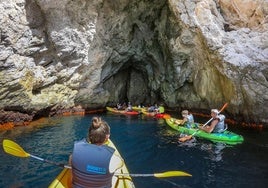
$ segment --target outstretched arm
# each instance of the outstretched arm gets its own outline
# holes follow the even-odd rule
[[[206,127],[200,126],[198,127],[199,129],[204,131],[210,133],[213,131],[219,120],[217,119],[216,119],[212,121],[210,126],[204,126]]]
[[[179,125],[184,125],[184,124],[187,120],[187,118],[183,118],[182,120],[176,120],[175,123]]]

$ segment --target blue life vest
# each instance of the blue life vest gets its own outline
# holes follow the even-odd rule
[[[194,118],[192,114],[188,114],[190,115],[187,115],[186,119],[187,117],[187,121],[185,123],[187,128],[191,128],[193,123],[194,123]]]
[[[216,133],[220,133],[224,131],[225,129],[225,123],[224,122],[225,116],[221,114],[220,113],[217,117],[216,115],[216,119],[220,120],[219,121],[216,125],[213,131],[212,132]]]
[[[148,112],[154,112],[155,110],[155,106],[151,106],[148,108]]]
[[[99,145],[89,144],[85,139],[81,141],[75,142],[73,151],[72,156],[72,173],[73,177],[72,182],[74,188],[84,188],[88,187],[93,188],[110,188],[112,185],[112,179],[113,173],[109,173],[109,167],[110,161],[115,149],[105,145],[97,146]]]

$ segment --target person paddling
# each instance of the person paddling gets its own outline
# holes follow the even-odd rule
[[[125,110],[129,112],[133,111],[133,109],[131,103],[132,102],[128,102],[128,105],[126,109]]]
[[[225,131],[226,129],[224,119],[225,121],[225,117],[222,113],[221,115],[220,112],[216,109],[212,109],[211,112],[211,117],[213,118],[211,123],[210,126],[206,125],[205,127],[201,126],[198,126],[199,129],[209,133],[215,132],[213,133],[219,133]]]
[[[187,110],[183,110],[181,113],[181,114],[183,118],[183,120],[181,121],[179,120],[178,122],[178,120],[174,122],[177,123],[179,125],[183,125],[187,127],[188,128],[192,128],[192,126],[194,123],[194,118],[192,114],[188,112],[190,111]]]
[[[92,123],[88,131],[88,138],[74,143],[74,147],[73,152],[70,156],[69,161],[72,167],[72,182],[73,188],[91,187],[92,188],[107,187],[112,187],[112,178],[116,170],[123,166],[124,162],[122,158],[114,153],[116,150],[104,144],[108,141],[110,135],[110,128],[108,124],[99,117],[92,117]]]

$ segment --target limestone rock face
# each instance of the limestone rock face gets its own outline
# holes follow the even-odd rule
[[[251,0],[220,0],[219,3],[220,8],[223,16],[226,22],[226,24],[228,24],[230,28],[236,29],[243,28],[247,28],[255,30],[260,30],[265,31],[266,28],[267,30],[267,21],[268,5],[268,1],[258,0],[253,1]]]
[[[134,104],[149,104],[162,102],[167,106],[173,108],[177,107],[201,109],[219,108],[226,102],[230,103],[226,111],[232,116],[248,121],[268,123],[268,4],[267,0],[170,0],[162,1],[154,0],[150,1],[140,0],[55,0],[1,0],[0,5],[0,108],[1,112],[14,111],[35,115],[44,112],[73,107],[80,105],[84,108],[97,108],[122,102],[130,101]]]

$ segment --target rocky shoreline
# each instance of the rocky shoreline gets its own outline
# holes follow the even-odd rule
[[[63,116],[72,116],[74,115],[83,116],[87,114],[98,113],[106,112],[106,108],[90,109],[84,109],[80,106],[79,106],[69,109],[65,109],[59,110],[56,112],[51,113],[47,116],[40,116],[36,117],[33,115],[22,113],[10,111],[0,111],[0,131],[3,131],[10,130],[19,126],[27,126],[31,124],[38,125],[40,120],[42,121],[43,118],[46,118],[56,116],[58,117]],[[228,125],[237,126],[241,128],[251,129],[262,130],[268,126],[261,123],[259,124],[252,122],[235,121],[234,119],[230,118],[225,120]],[[193,112],[194,115],[198,117],[203,117],[210,118],[210,116],[205,113],[199,112]],[[180,111],[177,109],[167,109],[167,113],[168,112],[172,113]]]

